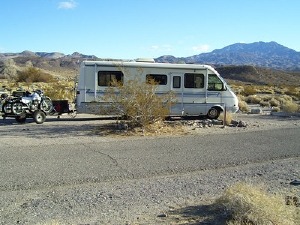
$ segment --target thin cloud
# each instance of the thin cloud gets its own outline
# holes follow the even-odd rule
[[[194,46],[192,48],[193,52],[201,53],[206,52],[208,52],[210,48],[210,46],[206,44],[202,45]]]
[[[77,7],[77,3],[75,1],[71,0],[69,1],[65,1],[59,2],[58,7],[58,9],[72,9]]]
[[[172,51],[172,47],[173,46],[169,45],[165,44],[167,45],[154,45],[150,47],[151,50],[157,52],[168,52]]]

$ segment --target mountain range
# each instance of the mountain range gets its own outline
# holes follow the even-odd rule
[[[251,44],[238,43],[227,46],[221,49],[217,49],[210,52],[187,57],[176,57],[169,55],[161,56],[155,59],[156,62],[171,63],[206,64],[214,66],[222,75],[226,79],[235,80],[245,82],[267,84],[275,83],[278,84],[300,85],[300,53],[292,49],[286,47],[275,42],[256,42]],[[46,72],[53,75],[62,76],[73,77],[78,74],[80,62],[84,60],[114,60],[116,59],[100,58],[94,55],[87,55],[76,52],[69,55],[57,52],[32,52],[27,50],[20,53],[0,53],[0,78],[4,70],[4,61],[7,59],[13,59],[16,65],[20,70],[30,62],[32,66],[42,69]]]
[[[155,59],[156,62],[181,63],[207,64],[216,66],[231,65],[249,65],[267,68],[286,70],[291,70],[300,71],[300,53],[292,49],[286,47],[275,42],[255,42],[250,44],[240,43],[232,44],[221,49],[217,49],[207,53],[203,53],[187,57],[176,57],[169,55],[161,56]],[[0,53],[0,60],[9,58],[13,58],[17,61],[24,61],[19,58],[30,58],[37,62],[39,57],[46,60],[71,61],[76,62],[86,60],[103,60],[94,55],[86,55],[76,52],[70,55],[66,55],[62,53],[56,52],[49,53],[47,52],[38,52],[24,51],[20,53]]]
[[[293,70],[300,71],[300,53],[292,49],[286,47],[275,42],[256,42],[250,44],[238,43],[230,45],[221,49],[217,49],[212,51],[208,53],[204,53],[188,57],[181,57],[177,58],[173,56],[165,55],[167,56],[162,56],[156,59],[157,62],[187,63],[208,64],[217,66],[226,65],[249,65],[267,68],[286,70]]]

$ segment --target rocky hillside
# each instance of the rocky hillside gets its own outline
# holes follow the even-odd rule
[[[264,85],[283,85],[300,86],[300,71],[292,71],[276,70],[268,68],[257,67],[251,66],[220,66],[215,68],[221,75],[221,76],[227,80],[233,81],[237,81],[245,83],[259,84]]]
[[[204,53],[184,58],[177,58],[173,56],[162,56],[156,59],[156,61],[161,62],[170,62],[174,63],[177,62],[207,64],[218,65],[251,65],[261,67],[284,70],[300,70],[300,52],[290,49],[286,47],[275,42],[254,42],[256,43],[247,44],[239,43],[227,46],[221,49],[217,49],[209,53]]]

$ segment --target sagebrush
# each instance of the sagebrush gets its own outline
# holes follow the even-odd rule
[[[222,206],[225,210],[225,211],[231,219],[228,222],[229,225],[287,225],[296,225],[299,218],[299,208],[295,207],[295,205],[287,205],[285,201],[285,197],[281,195],[277,194],[268,193],[263,187],[256,186],[244,183],[238,183],[227,189],[221,197],[217,200],[217,204]]]
[[[154,123],[158,121],[162,121],[169,114],[171,106],[173,105],[175,100],[174,96],[172,92],[165,94],[157,95],[156,91],[158,87],[154,80],[151,79],[147,82],[143,82],[136,78],[135,79],[129,80],[126,83],[118,82],[115,79],[111,84],[106,90],[103,98],[102,99],[103,101],[108,102],[108,106],[100,110],[105,111],[113,112],[122,117],[126,117],[129,121],[132,127],[142,127],[146,129],[149,125]]]

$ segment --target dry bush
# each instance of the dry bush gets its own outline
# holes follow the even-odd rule
[[[280,101],[276,100],[278,99],[272,98],[269,102],[271,107],[276,107],[280,106]]]
[[[283,112],[293,113],[298,112],[300,112],[300,108],[298,104],[294,102],[290,101],[285,101],[287,102],[283,103],[282,107],[281,107]]]
[[[102,100],[109,103],[109,106],[105,109],[100,110],[108,112],[106,111],[114,112],[118,115],[125,116],[130,123],[131,128],[138,127],[142,127],[143,131],[150,127],[150,125],[163,120],[168,114],[169,116],[169,111],[175,100],[174,96],[172,92],[166,94],[160,95],[155,94],[157,87],[158,87],[154,80],[151,79],[146,82],[143,82],[137,79],[132,79],[123,84],[121,82],[113,81],[111,85],[106,90],[104,96]]]
[[[228,126],[229,125],[232,123],[233,116],[232,113],[228,112],[226,112],[225,124]],[[219,119],[223,121],[224,121],[225,113],[222,112],[219,117],[218,119]]]
[[[242,93],[243,93],[243,95],[247,96],[256,94],[257,92],[256,88],[252,86],[247,86],[245,87],[244,88],[244,89]]]
[[[259,106],[266,107],[270,107],[270,103],[268,101],[264,101],[262,100],[259,104],[261,105]]]
[[[284,196],[267,193],[264,189],[257,186],[254,186],[243,183],[237,183],[231,187],[226,190],[223,195],[217,200],[217,204],[219,204],[224,207],[226,211],[232,219],[228,224],[233,225],[276,225],[296,225],[297,216],[297,210],[300,211],[294,205],[290,206],[286,205]]]
[[[44,85],[43,89],[46,95],[52,99],[53,100],[60,100],[64,99],[65,100],[74,101],[75,94],[74,91],[75,91],[73,86],[72,88],[73,82],[65,82],[59,81],[61,82],[51,83],[48,85]]]
[[[300,88],[295,86],[289,86],[285,92],[286,95],[293,96],[298,99],[300,98]]]
[[[246,101],[242,100],[243,98],[242,99],[239,95],[238,97],[239,98],[238,102],[239,110],[243,112],[247,112],[246,113],[250,111],[250,109]]]
[[[16,81],[19,82],[25,82],[29,83],[38,82],[43,82],[48,83],[53,81],[53,76],[47,73],[41,71],[41,70],[34,67],[29,67],[24,70],[19,72],[16,78]]]
[[[247,103],[258,104],[260,103],[262,99],[260,99],[262,98],[256,95],[250,95],[251,96],[247,96],[245,99],[245,100]]]
[[[272,110],[272,112],[280,112],[280,107],[273,107]]]
[[[292,101],[292,97],[287,95],[279,95],[281,96],[276,96],[275,99],[277,100],[282,104],[286,102],[291,102]]]
[[[249,85],[247,87],[246,85],[243,89],[242,94],[245,96],[253,95],[257,93],[257,90],[253,87],[255,86]]]

